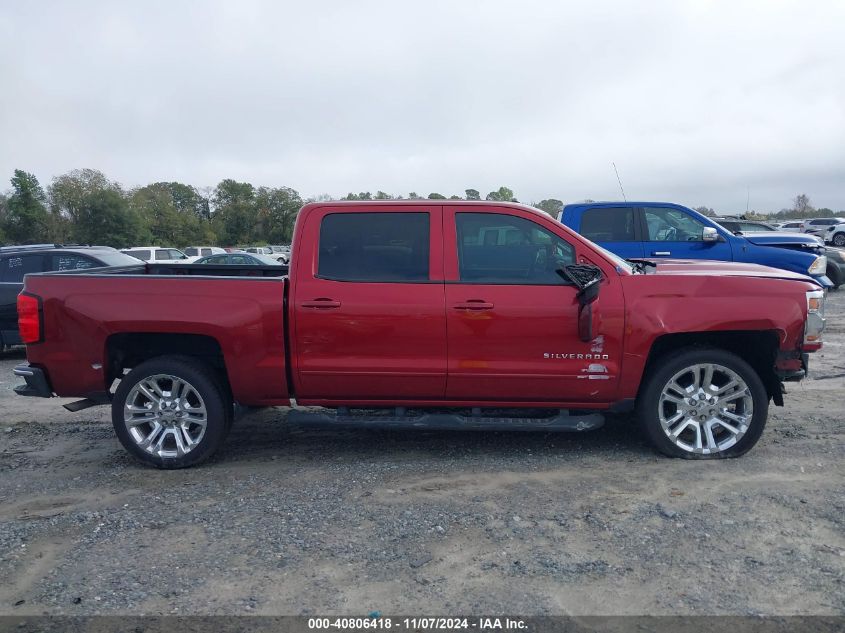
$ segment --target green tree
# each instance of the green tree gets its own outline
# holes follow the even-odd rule
[[[258,211],[255,198],[255,190],[252,184],[239,182],[232,179],[225,179],[218,184],[214,191],[212,199],[214,210],[212,218],[212,224],[220,241],[224,245],[234,245],[247,243],[251,240],[258,222]]]
[[[502,185],[497,191],[492,191],[487,194],[486,200],[491,201],[507,201],[505,202],[515,201],[514,194],[512,190]]]
[[[120,248],[139,244],[149,240],[150,236],[137,213],[130,209],[127,199],[115,188],[97,190],[85,195],[78,209],[76,222],[72,225],[72,233],[77,241],[84,243],[108,245]]]
[[[480,191],[473,189],[466,189],[465,192],[466,200],[480,200]]]
[[[704,206],[700,206],[693,209],[705,216],[712,217],[716,217],[716,213],[713,208],[711,208]]]
[[[410,192],[408,195],[408,199],[413,200],[418,200],[423,199],[422,195],[421,197],[417,192]]]
[[[46,197],[43,189],[35,176],[22,170],[15,170],[14,175],[11,179],[12,191],[6,202],[6,207],[3,230],[7,239],[15,243],[31,243],[44,242],[49,239],[49,217],[45,203]]]
[[[303,200],[298,192],[288,187],[273,188],[261,187],[256,192],[256,201],[259,221],[253,231],[253,241],[274,244],[285,244],[291,241],[294,224],[299,210],[303,204]]]
[[[554,218],[557,218],[559,213],[563,208],[563,202],[556,199],[545,199],[537,203],[532,204],[534,207],[543,211]]]
[[[443,195],[439,193],[433,192],[428,195],[428,199],[435,200],[443,200],[448,199]]]
[[[394,196],[380,190],[375,194],[374,199],[377,200],[393,200]]]
[[[159,182],[139,188],[132,193],[129,203],[130,210],[137,215],[149,232],[152,242],[165,246],[184,247],[193,244],[202,244],[213,243],[215,239],[210,223],[205,217],[200,200],[190,192],[193,188],[177,183]]]

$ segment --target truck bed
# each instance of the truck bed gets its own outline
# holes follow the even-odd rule
[[[164,353],[179,354],[183,347],[194,350],[199,344],[224,363],[231,391],[243,401],[258,405],[287,404],[289,391],[286,373],[285,308],[287,277],[281,275],[281,267],[214,266],[183,264],[142,265],[122,268],[106,268],[33,274],[26,277],[27,292],[43,297],[44,334],[50,345],[33,344],[27,348],[30,365],[49,367],[50,388],[59,396],[104,397],[116,376],[110,367],[110,344],[129,336],[137,346],[162,346]]]

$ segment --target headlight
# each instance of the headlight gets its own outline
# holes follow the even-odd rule
[[[827,263],[826,256],[823,255],[816,258],[816,259],[808,269],[808,273],[811,275],[822,275],[826,273]]]
[[[805,331],[804,342],[811,343],[820,344],[825,325],[824,312],[824,290],[814,290],[806,292],[808,312],[807,319],[805,323]]]

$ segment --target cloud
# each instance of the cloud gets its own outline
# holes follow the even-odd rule
[[[515,3],[492,0],[484,2],[268,2],[20,3],[0,9],[0,176],[23,167],[45,180],[76,167],[96,167],[129,186],[172,178],[204,187],[228,176],[260,184],[293,186],[305,195],[370,190],[458,193],[471,186],[484,192],[508,184],[524,202],[553,196],[565,200],[619,198],[612,160],[618,165],[629,198],[669,200],[728,211],[743,209],[749,190],[752,208],[777,211],[798,193],[807,192],[816,205],[845,210],[845,83],[840,79],[845,43],[837,31],[845,18],[845,4],[838,2],[673,2]]]

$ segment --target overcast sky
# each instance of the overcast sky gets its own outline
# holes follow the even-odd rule
[[[178,180],[203,188],[228,177],[269,186],[289,185],[306,196],[364,191],[461,193],[470,186],[484,193],[507,184],[524,203],[552,197],[567,201],[621,198],[612,162],[618,167],[628,199],[664,200],[715,207],[719,212],[744,211],[749,188],[751,209],[778,210],[805,192],[816,207],[845,208],[845,1],[829,0],[553,2],[549,1],[315,1],[89,2],[0,2],[0,175],[5,189],[15,167],[34,172],[45,185],[55,176],[75,168],[94,167],[130,187],[161,180]]]

